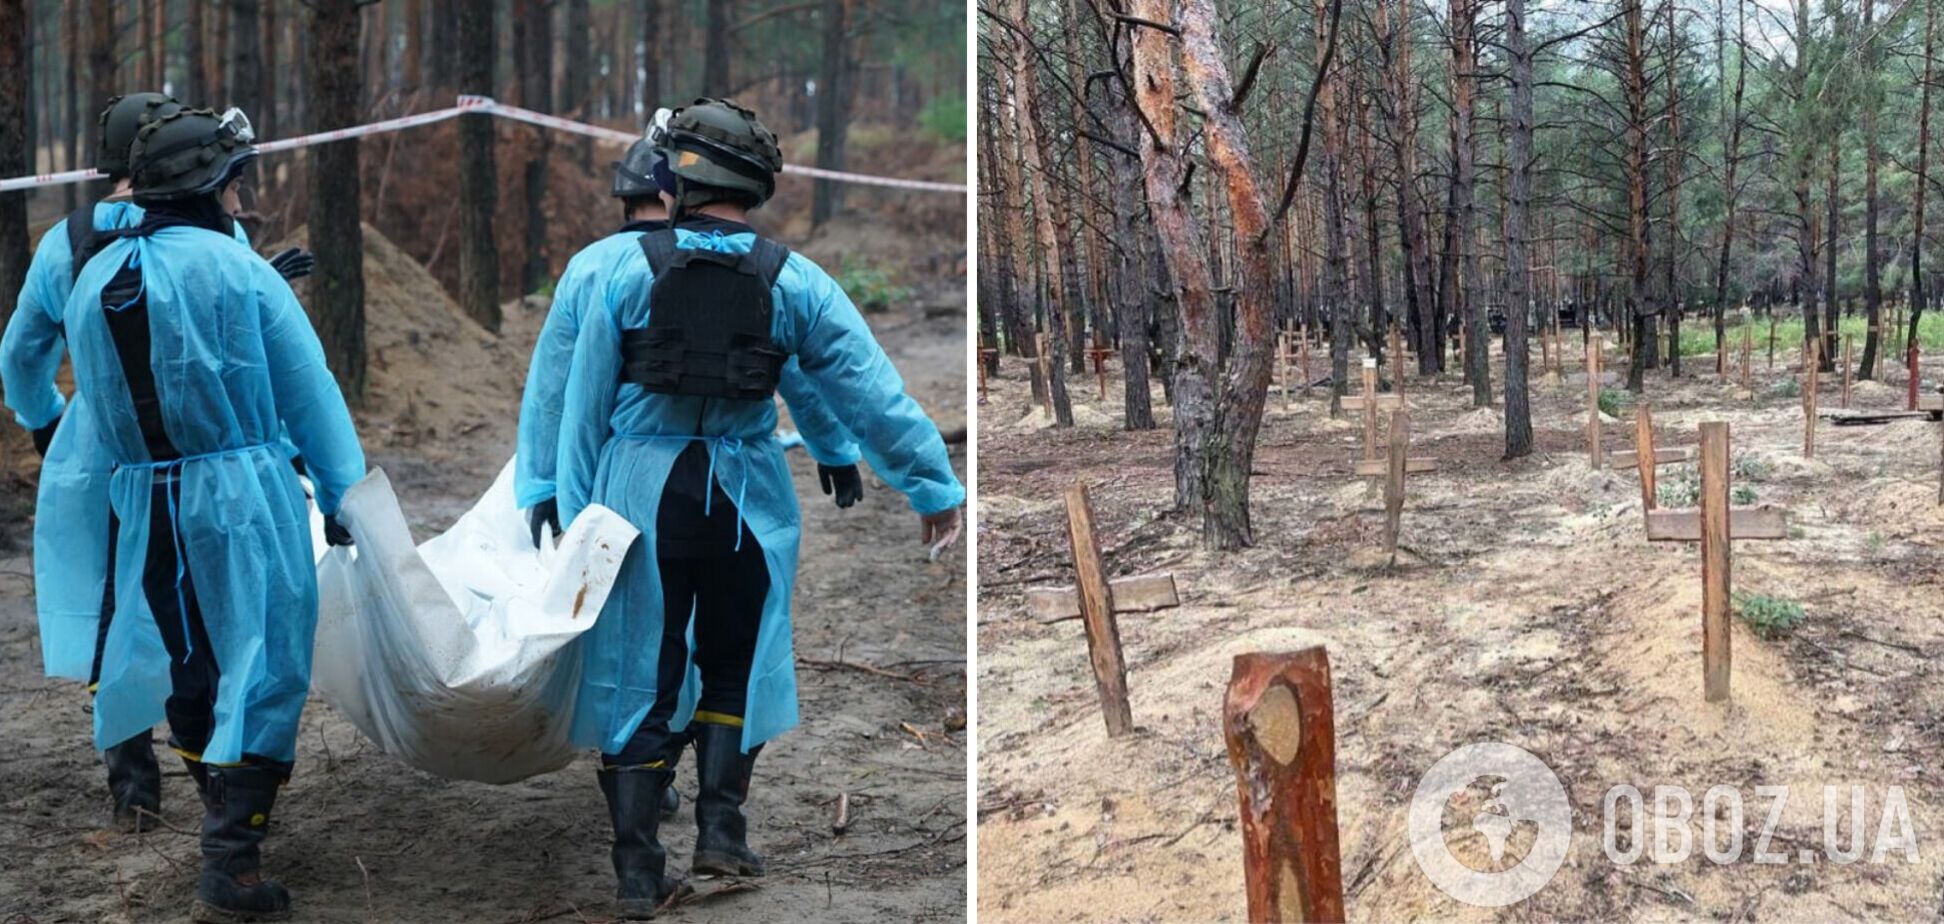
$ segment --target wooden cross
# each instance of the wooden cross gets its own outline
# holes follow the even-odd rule
[[[1919,392],[1920,370],[1920,356],[1921,350],[1920,343],[1913,337],[1906,348],[1907,360],[1907,376],[1908,410],[1920,410]]]
[[[1745,319],[1743,327],[1741,372],[1742,386],[1744,390],[1752,390],[1752,319]]]
[[[1293,404],[1294,387],[1293,348],[1292,342],[1295,336],[1291,330],[1283,329],[1278,336],[1277,355],[1277,364],[1282,386],[1285,409],[1290,408]]]
[[[1047,333],[1042,332],[1035,335],[1035,361],[1041,376],[1043,386],[1042,393],[1043,407],[1046,417],[1050,419],[1055,416],[1053,405],[1053,369],[1050,350],[1050,339]]]
[[[1077,483],[1068,488],[1064,497],[1068,521],[1068,533],[1076,576],[1076,587],[1038,589],[1027,592],[1029,608],[1045,624],[1077,617],[1083,621],[1088,641],[1089,656],[1110,738],[1125,735],[1133,729],[1127,689],[1125,664],[1117,623],[1117,612],[1178,606],[1172,574],[1146,575],[1109,581],[1106,577],[1087,486]]]
[[[1103,403],[1106,399],[1105,368],[1105,359],[1114,352],[1111,348],[1103,346],[1095,346],[1086,351],[1093,361],[1098,381],[1099,393],[1099,398]]]
[[[1725,422],[1703,422],[1700,427],[1701,496],[1699,509],[1649,511],[1646,526],[1648,541],[1699,542],[1702,556],[1704,693],[1707,701],[1716,702],[1728,699],[1730,670],[1729,615],[1731,603],[1730,555],[1731,540],[1784,539],[1788,534],[1787,510],[1771,507],[1731,508],[1729,480],[1729,425]]]
[[[1587,430],[1590,459],[1595,471],[1603,467],[1599,400],[1602,345],[1600,336],[1592,336],[1587,339],[1585,364],[1588,384],[1588,415]]]
[[[1334,722],[1330,667],[1325,648],[1313,647],[1288,654],[1249,653],[1236,656],[1223,707],[1223,730],[1229,758],[1236,775],[1243,843],[1248,916],[1250,922],[1343,922],[1345,918],[1336,807]]]
[[[1774,365],[1776,336],[1776,320],[1771,307],[1769,318],[1767,368],[1773,372]]]
[[[1656,449],[1650,410],[1644,403],[1636,407],[1635,435],[1635,451],[1615,451],[1611,458],[1614,469],[1633,467],[1638,471],[1643,501],[1643,511],[1650,512],[1657,508],[1657,466],[1690,462],[1695,458],[1692,447]]]
[[[1816,337],[1805,342],[1805,383],[1802,396],[1804,416],[1804,457],[1813,458],[1814,452],[1821,343],[1821,337]]]
[[[1409,431],[1407,411],[1401,407],[1392,411],[1387,460],[1369,460],[1357,462],[1357,475],[1381,474],[1386,477],[1384,493],[1386,520],[1384,542],[1388,565],[1394,566],[1407,474],[1436,471],[1436,459],[1408,457]]]
[[[1378,459],[1377,427],[1379,409],[1392,410],[1402,407],[1401,397],[1397,395],[1378,395],[1377,390],[1377,375],[1376,360],[1366,357],[1362,362],[1362,394],[1358,396],[1347,396],[1342,401],[1342,406],[1345,410],[1361,412],[1363,420],[1364,460],[1369,461]]]

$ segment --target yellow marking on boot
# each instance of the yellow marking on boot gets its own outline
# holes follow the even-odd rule
[[[717,712],[698,710],[694,715],[694,721],[710,724],[741,728],[744,724],[744,717]]]
[[[182,748],[170,745],[169,749],[184,759],[202,764],[202,754],[199,752],[192,752]]]
[[[267,823],[267,816],[263,813],[256,813],[251,816],[250,823],[250,827],[261,827]]]
[[[99,682],[89,683],[86,689],[89,694],[93,694],[97,693],[100,685]]]
[[[649,769],[664,769],[668,766],[666,760],[656,760],[647,763],[628,765],[611,764],[603,763],[602,770],[617,771]]]

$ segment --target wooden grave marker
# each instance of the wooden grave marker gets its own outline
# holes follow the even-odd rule
[[[1617,451],[1611,454],[1611,464],[1616,469],[1632,467],[1637,470],[1641,486],[1644,511],[1651,512],[1657,508],[1657,466],[1692,462],[1696,455],[1692,447],[1668,448],[1656,448],[1650,409],[1646,404],[1637,404],[1635,418],[1635,450]]]
[[[1098,392],[1099,401],[1105,402],[1107,396],[1105,365],[1106,359],[1114,353],[1113,348],[1102,346],[1095,346],[1088,349],[1087,354],[1092,358],[1099,385]]]
[[[1769,316],[1768,346],[1767,367],[1769,371],[1773,371],[1774,365],[1776,337],[1776,320],[1771,309]]]
[[[1389,329],[1388,344],[1392,358],[1393,392],[1401,401],[1404,395],[1405,361],[1401,328],[1396,324],[1392,324]]]
[[[1298,337],[1300,358],[1300,370],[1302,377],[1302,392],[1305,397],[1310,396],[1312,379],[1311,374],[1311,347],[1306,325],[1299,327]]]
[[[1729,698],[1730,655],[1729,624],[1731,605],[1731,540],[1768,540],[1788,538],[1787,510],[1772,507],[1734,508],[1730,506],[1729,463],[1729,424],[1715,420],[1700,424],[1701,499],[1699,509],[1655,510],[1647,514],[1647,540],[1699,542],[1702,556],[1704,695],[1708,702],[1718,702]]]
[[[1356,396],[1347,396],[1342,399],[1342,407],[1346,410],[1360,412],[1362,416],[1363,448],[1363,459],[1367,461],[1379,459],[1377,436],[1379,409],[1394,410],[1402,407],[1402,399],[1396,395],[1379,395],[1377,391],[1377,374],[1376,359],[1365,357],[1361,363],[1362,393]]]
[[[1816,432],[1816,422],[1821,344],[1820,338],[1813,338],[1805,342],[1804,355],[1804,384],[1802,398],[1804,417],[1804,457],[1814,458],[1814,443]]]
[[[1133,727],[1126,685],[1125,666],[1110,587],[1106,578],[1094,524],[1089,492],[1084,484],[1075,484],[1066,491],[1065,498],[1081,616],[1086,629],[1090,658],[1110,738],[1130,733]]]
[[[1223,706],[1223,730],[1229,758],[1236,775],[1243,843],[1248,916],[1250,922],[1343,922],[1345,917],[1336,805],[1335,746],[1331,677],[1327,653],[1321,646],[1290,653],[1253,653],[1236,655]]]
[[[1849,409],[1852,389],[1853,365],[1853,335],[1845,334],[1843,339],[1844,343],[1843,360],[1843,372],[1840,405],[1843,410]]]
[[[1437,460],[1426,458],[1409,458],[1409,428],[1407,411],[1401,407],[1392,412],[1389,437],[1388,458],[1383,461],[1364,461],[1357,464],[1358,475],[1381,473],[1385,476],[1384,496],[1386,520],[1384,543],[1388,566],[1394,566],[1401,523],[1401,512],[1405,495],[1405,482],[1408,474],[1435,471]],[[1371,471],[1381,465],[1381,471]]]
[[[1046,417],[1051,420],[1056,416],[1053,407],[1053,369],[1050,351],[1050,339],[1048,333],[1040,332],[1035,335],[1035,363],[1040,372],[1043,386],[1042,393],[1042,405]]]
[[[987,370],[987,365],[990,359],[998,355],[999,350],[988,348],[980,348],[977,352],[977,360],[978,402],[982,404],[986,403],[988,391]]]
[[[1752,320],[1746,318],[1743,328],[1742,346],[1741,379],[1743,389],[1752,391]]]

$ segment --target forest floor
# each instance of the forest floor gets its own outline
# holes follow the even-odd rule
[[[1504,462],[1501,409],[1476,409],[1455,377],[1407,380],[1413,455],[1437,458],[1437,472],[1409,476],[1398,566],[1385,568],[1379,481],[1351,475],[1362,437],[1357,417],[1330,420],[1325,390],[1288,406],[1272,386],[1251,485],[1255,547],[1226,556],[1201,552],[1193,524],[1168,512],[1173,492],[1170,416],[1156,388],[1157,431],[1123,432],[1116,365],[1100,405],[1093,375],[1070,377],[1078,427],[1050,430],[1030,402],[1021,361],[1008,357],[980,414],[978,907],[982,921],[1239,921],[1246,915],[1237,786],[1221,733],[1222,702],[1235,654],[1326,645],[1334,681],[1338,826],[1348,914],[1352,920],[1459,919],[1843,920],[1936,919],[1944,898],[1943,688],[1934,665],[1944,646],[1944,506],[1939,505],[1940,424],[1912,419],[1871,427],[1820,426],[1813,460],[1802,457],[1803,417],[1786,368],[1756,366],[1753,394],[1717,381],[1712,356],[1686,358],[1690,378],[1650,372],[1647,387],[1661,447],[1696,445],[1699,421],[1730,421],[1736,485],[1794,512],[1788,540],[1734,543],[1735,592],[1796,600],[1807,617],[1793,632],[1765,639],[1733,619],[1731,701],[1702,701],[1699,554],[1694,543],[1646,543],[1634,471],[1592,471],[1585,443],[1586,381],[1577,368],[1532,388],[1536,453]],[[1417,868],[1406,831],[1411,793],[1434,761],[1461,746],[1493,740],[1538,755],[1564,781],[1575,817],[1567,862],[1538,894],[1502,910],[1466,906],[1440,892]],[[1183,592],[1181,608],[1119,616],[1136,731],[1117,740],[1107,737],[1079,622],[1043,624],[1025,611],[1026,589],[1073,582],[1061,492],[1087,482],[1110,576],[1171,570]],[[1616,784],[1686,786],[1696,802],[1717,783],[1736,788],[1747,812],[1741,861],[1719,866],[1695,851],[1686,863],[1617,865],[1602,851],[1602,798]],[[1799,852],[1822,847],[1822,784],[1863,786],[1871,844],[1891,786],[1901,786],[1915,826],[1919,857],[1842,865]],[[1789,862],[1760,866],[1749,858],[1770,806],[1756,785],[1793,787],[1774,837]],[[1889,384],[1858,384],[1854,409],[1901,410],[1903,374],[1893,370]],[[1519,835],[1498,867],[1448,823],[1446,841],[1474,869],[1505,869],[1525,855]],[[1632,409],[1604,425],[1607,451],[1632,445]],[[1664,489],[1698,481],[1692,464],[1659,469]],[[1837,412],[1839,383],[1823,375],[1822,409]],[[1926,382],[1944,379],[1944,364],[1926,364]]]
[[[862,505],[840,512],[820,493],[812,461],[795,451],[789,459],[803,505],[804,537],[794,616],[803,724],[763,751],[748,807],[751,844],[770,861],[764,879],[699,882],[700,900],[670,913],[671,919],[958,920],[966,903],[964,545],[927,564],[915,516],[889,488],[870,478]],[[296,774],[281,796],[265,852],[265,869],[293,891],[301,920],[450,922],[603,921],[614,914],[611,833],[589,753],[565,770],[503,787],[439,779],[386,757],[321,699],[312,699],[304,715]],[[13,462],[31,455],[16,427],[4,427],[0,499],[23,515],[0,542],[0,733],[11,745],[0,759],[0,920],[9,923],[181,921],[194,894],[199,810],[188,776],[165,749],[164,814],[170,828],[140,835],[113,832],[99,758],[89,742],[89,698],[77,683],[42,679],[25,514],[31,511],[34,472]],[[509,304],[499,336],[466,319],[423,268],[382,238],[366,232],[371,386],[358,423],[371,465],[386,469],[421,540],[447,527],[483,492],[512,452],[522,373],[549,302],[538,296]],[[947,432],[965,427],[963,268],[908,262],[890,268],[911,297],[869,320],[915,396]],[[694,834],[692,757],[677,772],[685,811],[662,830],[673,870],[686,872]],[[783,238],[815,256],[869,239],[878,223],[851,214],[810,240]],[[839,793],[848,793],[851,825],[841,837],[830,826]],[[964,251],[954,225],[926,253]],[[963,439],[951,451],[963,478]]]

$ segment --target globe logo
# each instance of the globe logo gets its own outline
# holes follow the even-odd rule
[[[1524,749],[1497,741],[1459,747],[1436,762],[1419,782],[1409,807],[1408,830],[1412,851],[1421,870],[1442,892],[1464,903],[1482,907],[1501,907],[1524,900],[1547,884],[1563,863],[1571,840],[1571,808],[1562,783],[1544,762]],[[1454,845],[1467,844],[1475,849],[1480,838],[1484,850],[1468,849],[1469,864],[1453,852]],[[1448,829],[1445,821],[1448,807],[1455,809],[1458,821]]]

